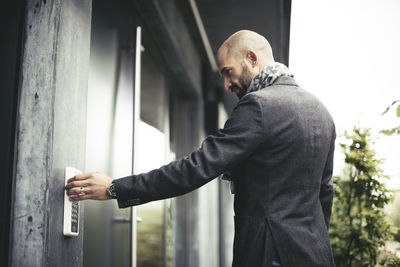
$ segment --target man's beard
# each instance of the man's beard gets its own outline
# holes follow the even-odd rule
[[[245,95],[246,95],[248,87],[250,86],[252,79],[253,79],[250,71],[246,64],[243,62],[241,63],[242,67],[242,72],[238,80],[239,83],[241,88],[238,87],[238,92],[236,93],[239,99],[240,99]]]

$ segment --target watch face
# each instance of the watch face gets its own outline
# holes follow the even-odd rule
[[[116,194],[114,188],[114,184],[112,183],[109,188],[108,187],[106,191],[109,196],[109,197],[113,198],[116,198]]]

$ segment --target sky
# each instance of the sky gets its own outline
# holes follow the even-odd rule
[[[395,189],[400,189],[400,136],[389,137],[379,134],[380,130],[400,125],[400,119],[396,118],[394,109],[382,117],[382,112],[395,100],[400,99],[400,85],[397,80],[400,75],[400,0],[292,0],[292,5],[289,60],[289,66],[300,86],[316,95],[329,109],[335,121],[338,137],[338,143],[343,141],[343,131],[351,131],[354,125],[370,128],[375,142],[374,148],[377,152],[378,158],[385,159],[383,166],[385,173],[391,176],[391,180],[387,182],[388,187]],[[343,168],[344,157],[339,147],[336,148],[334,175],[340,174]]]

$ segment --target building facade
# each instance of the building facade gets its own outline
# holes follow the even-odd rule
[[[271,42],[277,60],[287,64],[289,39],[290,1],[256,1],[250,6],[245,1],[171,0],[108,1],[104,0],[29,0],[14,2],[2,10],[2,45],[1,52],[4,56],[0,77],[2,88],[1,123],[5,126],[1,133],[2,154],[1,167],[1,262],[3,266],[230,266],[232,257],[233,227],[232,196],[227,182],[216,179],[200,189],[180,197],[147,204],[131,209],[119,209],[114,201],[101,202],[85,201],[81,203],[80,213],[79,236],[67,237],[63,235],[64,175],[65,167],[72,166],[84,172],[101,171],[117,178],[152,169],[172,160],[186,155],[198,147],[204,137],[222,127],[236,100],[223,91],[216,66],[214,54],[222,41],[235,31],[243,28],[252,29],[265,35]]]

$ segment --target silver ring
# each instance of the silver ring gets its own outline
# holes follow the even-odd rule
[[[84,191],[84,187],[82,185],[80,188],[80,194],[79,192],[78,196],[81,196],[85,195],[85,192],[82,191]]]

